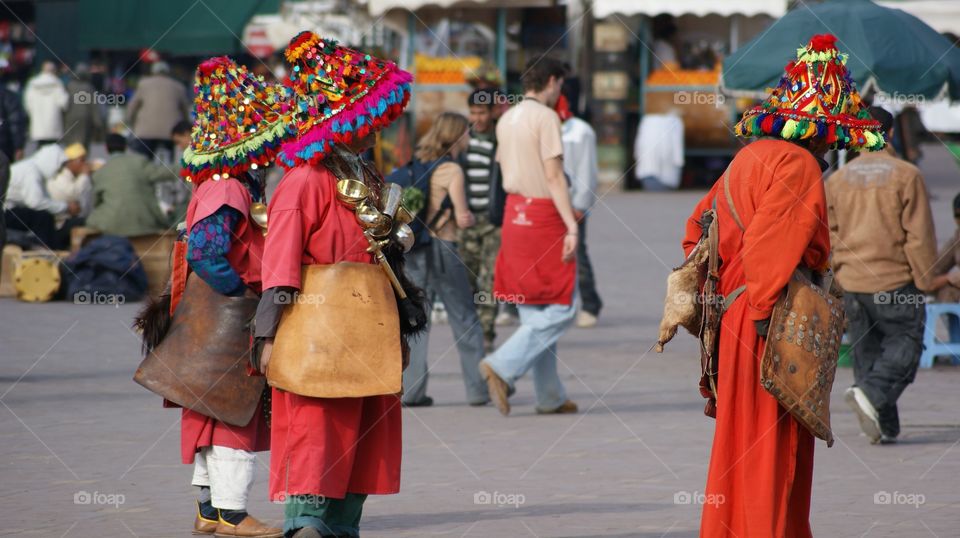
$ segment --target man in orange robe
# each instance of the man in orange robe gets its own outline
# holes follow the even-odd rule
[[[845,70],[830,36],[816,36],[798,55],[798,60],[787,66],[787,73],[766,103],[748,111],[737,127],[738,136],[765,137],[741,148],[724,176],[699,203],[688,220],[683,247],[688,255],[701,236],[700,214],[716,204],[719,229],[719,294],[726,296],[745,284],[745,291],[734,300],[722,318],[719,338],[716,424],[701,524],[701,537],[811,537],[809,520],[815,438],[760,385],[759,366],[774,305],[797,266],[822,271],[828,267],[830,244],[821,156],[830,148],[873,149],[884,144],[882,136],[872,132],[876,124],[862,115],[855,89],[847,77],[829,78]],[[842,108],[840,115],[830,112]]]

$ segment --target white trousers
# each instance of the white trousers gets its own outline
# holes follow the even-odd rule
[[[255,456],[253,452],[215,445],[201,448],[196,455],[192,485],[209,487],[211,491],[211,500],[214,507],[225,510],[245,510],[254,479]]]

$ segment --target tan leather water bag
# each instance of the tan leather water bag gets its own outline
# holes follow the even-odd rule
[[[400,393],[402,388],[401,342],[396,298],[390,283],[379,266],[372,264],[343,262],[330,265],[312,265],[303,267],[300,292],[291,299],[281,318],[266,373],[268,383],[273,387],[304,396],[326,398],[359,397]]]
[[[145,357],[134,375],[134,381],[171,402],[234,426],[244,426],[249,423],[261,398],[265,382],[263,377],[248,375],[250,339],[249,325],[256,312],[258,299],[253,297],[232,297],[223,295],[214,290],[195,274],[189,274],[183,296],[174,313],[169,330],[159,345]]]
[[[830,424],[830,395],[836,370],[845,315],[842,301],[828,292],[830,285],[821,287],[810,280],[802,269],[794,273],[772,312],[766,344],[760,365],[761,385],[776,398],[781,405],[815,436],[826,441],[829,448],[834,442]]]

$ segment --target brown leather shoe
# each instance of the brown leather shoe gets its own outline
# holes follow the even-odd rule
[[[537,414],[545,415],[548,414],[574,414],[578,412],[578,407],[576,403],[570,400],[567,400],[557,408],[550,410],[546,410],[538,408],[536,409]]]
[[[507,416],[510,412],[511,408],[508,399],[508,391],[509,387],[507,383],[495,373],[493,369],[485,362],[481,362],[479,367],[482,377],[487,381],[488,391],[492,401],[503,416]]]
[[[252,516],[248,515],[238,524],[234,526],[221,518],[215,531],[215,536],[220,537],[270,538],[280,538],[284,535],[282,529],[274,527],[269,527]]]
[[[192,532],[195,535],[210,535],[214,533],[218,526],[218,519],[208,519],[203,517],[200,512],[198,504],[197,513]]]

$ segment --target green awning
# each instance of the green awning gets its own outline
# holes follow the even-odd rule
[[[254,14],[279,12],[280,0],[165,0],[159,1],[101,0],[80,0],[80,46],[85,49],[116,50],[137,50],[147,48],[173,55],[195,55],[232,54],[243,50],[241,39],[244,28]]]

